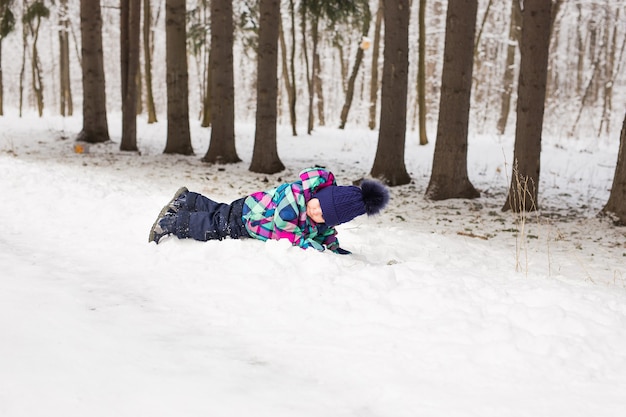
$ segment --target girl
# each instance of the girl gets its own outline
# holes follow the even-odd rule
[[[298,181],[282,184],[270,190],[257,192],[228,204],[216,202],[184,187],[178,190],[171,201],[163,208],[150,231],[149,240],[158,244],[163,238],[172,234],[180,238],[191,238],[202,241],[231,237],[236,239],[252,237],[264,241],[270,239],[287,239],[294,245],[305,249],[311,247],[321,251],[327,248],[335,253],[346,254],[351,253],[339,247],[335,226],[349,221],[362,214],[374,215],[380,212],[389,201],[389,192],[382,183],[372,180],[363,180],[359,186],[338,186],[332,173],[321,168],[310,168],[300,172]]]

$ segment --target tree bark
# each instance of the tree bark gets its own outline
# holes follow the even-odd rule
[[[614,177],[609,198],[606,205],[602,210],[602,213],[612,216],[617,225],[624,226],[626,225],[626,114],[625,116],[621,130],[620,141],[617,163]]]
[[[352,104],[354,93],[356,80],[364,55],[364,51],[362,47],[358,47],[354,64],[347,86],[345,103],[343,105],[340,117],[340,129],[344,129],[347,122],[347,118]],[[369,31],[371,20],[371,13],[368,5],[365,5],[366,8],[363,23],[362,36],[366,37]]]
[[[515,54],[516,48],[520,41],[519,37],[520,29],[520,11],[519,0],[512,0],[511,12],[509,30],[505,68],[503,79],[503,90],[501,96],[501,106],[500,115],[497,124],[497,131],[501,136],[505,133],[511,105],[511,98],[513,90],[515,67]]]
[[[296,28],[295,19],[294,0],[290,0],[289,5],[291,21],[291,36],[292,40],[291,47],[290,59],[291,75],[291,84],[292,94],[293,100],[290,100],[290,116],[292,123],[292,135],[297,137],[297,122],[296,103],[297,99],[296,88],[295,61],[296,39]]]
[[[4,116],[3,107],[3,92],[4,88],[3,81],[2,64],[1,66],[2,60],[2,40],[0,37],[0,116]]]
[[[315,71],[314,70],[315,78],[315,93],[317,97],[317,101],[318,121],[319,126],[325,126],[324,103],[323,84],[323,80],[321,74],[321,61],[320,56],[318,52],[316,52],[313,60]]]
[[[534,211],[538,209],[538,189],[540,174],[540,162],[542,127],[544,114],[550,34],[551,14],[551,3],[543,0],[525,0],[522,13],[521,55],[518,91],[516,133],[512,172],[510,189],[503,210],[512,210],[516,212]]]
[[[287,57],[287,50],[282,22],[279,25],[279,39],[280,45],[282,66],[282,70],[283,78],[288,97],[288,103],[290,118],[290,123],[292,127],[292,135],[295,136],[297,135],[296,127],[295,112],[295,107],[293,107],[293,103],[295,103],[295,92],[292,87],[289,71],[289,67]]]
[[[59,49],[59,54],[60,98],[60,111],[62,116],[73,116],[73,104],[71,88],[70,64],[69,55],[69,21],[67,0],[61,0],[59,6]]]
[[[381,100],[381,117],[377,149],[371,175],[380,179],[390,186],[408,184],[411,179],[406,169],[404,160],[405,148],[408,75],[408,33],[410,9],[408,0],[384,0],[384,16],[385,36],[384,57]]]
[[[476,198],[481,196],[469,180],[467,172],[468,129],[474,54],[474,43],[477,9],[477,0],[450,0],[448,4],[441,92],[437,133],[431,177],[426,192],[426,197],[433,200],[441,200],[453,198]]]
[[[2,43],[4,39],[8,34],[14,30],[15,24],[15,17],[13,13],[10,9],[11,1],[3,0],[0,3],[0,116],[4,115],[3,97],[4,87],[3,81],[2,62]]]
[[[110,141],[107,120],[105,84],[105,78],[103,60],[102,37],[102,24],[100,0],[81,0],[80,5],[81,27],[81,45],[83,92],[83,127],[76,140],[93,143]]]
[[[312,42],[312,53],[310,65],[310,73],[309,70],[309,65],[308,54],[306,51],[306,27],[303,22],[303,45],[305,49],[305,64],[307,65],[308,93],[309,91],[307,134],[311,134],[314,127],[314,114],[313,105],[315,93],[316,78],[315,57],[317,53],[319,32],[318,34],[319,26],[319,16],[314,15],[312,18],[311,32]],[[303,19],[306,19],[306,11],[303,11]]]
[[[212,111],[211,107],[212,87],[211,57],[212,53],[211,49],[207,48],[205,57],[207,61],[206,63],[207,67],[205,85],[205,89],[203,105],[202,118],[201,127],[207,127],[211,126],[212,122]]]
[[[144,67],[146,91],[146,102],[148,117],[148,123],[150,124],[158,122],[157,118],[153,92],[152,71],[152,53],[153,49],[152,22],[152,17],[151,4],[150,0],[143,0],[144,12],[143,38],[144,58]]]
[[[139,66],[139,53],[141,0],[130,0],[121,2],[120,17],[121,62],[122,110],[122,133],[120,149],[124,151],[137,151],[136,128],[137,102],[137,77]]]
[[[426,103],[425,80],[426,76],[425,72],[426,50],[425,16],[426,0],[419,0],[419,28],[418,51],[418,78],[417,82],[418,86],[418,100],[419,122],[419,131],[420,145],[426,145],[428,142],[426,127],[426,113],[427,115]]]
[[[257,102],[255,139],[250,171],[271,174],[281,171],[285,168],[278,155],[276,138],[277,118],[278,62],[278,47],[279,25],[275,23],[280,21],[280,0],[260,0],[259,44],[258,49],[257,74]]]
[[[42,73],[38,50],[39,31],[41,26],[41,19],[49,17],[49,9],[42,3],[36,2],[30,5],[26,4],[27,10],[27,16],[23,23],[27,27],[29,32],[32,37],[31,54],[31,74],[32,86],[36,101],[39,118],[43,116],[44,104],[44,89]]]
[[[233,57],[234,29],[232,0],[211,0],[211,57],[210,61],[212,84],[212,102],[211,106],[213,118],[212,123],[210,146],[203,160],[204,162],[225,164],[240,162],[235,145],[235,126]]]
[[[21,118],[23,114],[24,94],[24,84],[25,72],[26,58],[28,43],[28,35],[27,26],[24,24],[22,24],[22,47],[21,62],[19,80],[19,117]]]
[[[188,88],[188,74],[186,44],[186,0],[166,0],[166,67],[167,89],[167,140],[164,153],[172,153],[190,155],[194,153],[192,148],[189,123]]]
[[[377,109],[379,82],[378,72],[379,66],[380,35],[383,17],[383,0],[379,0],[379,7],[376,15],[374,39],[373,46],[371,71],[370,90],[369,119],[368,128],[373,131],[376,127]]]

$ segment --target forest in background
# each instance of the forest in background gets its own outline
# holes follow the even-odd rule
[[[624,111],[626,80],[624,76],[624,46],[626,42],[626,11],[622,1],[606,0],[559,1],[555,2],[550,48],[544,132],[556,137],[603,136],[617,138]],[[80,46],[80,5],[78,0],[1,0],[2,7],[10,7],[15,17],[15,28],[3,36],[1,61],[3,85],[3,111],[37,111],[40,96],[44,114],[68,114],[67,102],[71,97],[74,111],[81,108],[82,96]],[[337,20],[321,19],[319,23],[319,62],[313,126],[339,126],[349,80],[362,43],[369,47],[362,51],[362,62],[354,77],[354,99],[345,125],[360,127],[372,126],[370,111],[372,73],[376,69],[380,80],[384,29],[379,13],[380,1],[374,0],[354,14]],[[519,58],[519,29],[513,1],[479,0],[469,130],[475,133],[501,133],[513,131]],[[254,121],[256,106],[256,49],[258,26],[258,1],[234,1],[235,42],[234,47],[236,120]],[[200,120],[205,96],[210,35],[209,0],[188,0],[187,21],[190,114]],[[425,92],[427,125],[431,131],[437,123],[445,33],[447,1],[425,0]],[[305,28],[308,47],[305,52],[302,31],[302,15],[297,12],[299,3],[295,2],[293,19],[288,1],[282,1],[281,41],[289,56],[295,34],[295,84],[297,95],[298,134],[307,133],[307,62],[311,67],[310,21]],[[120,10],[118,1],[103,0],[102,5],[104,58],[108,112],[121,111],[120,38]],[[142,34],[149,34],[153,57],[152,83],[156,112],[162,116],[166,111],[165,52],[165,0],[142,0],[143,6],[149,3],[152,26],[145,28],[145,15],[142,10]],[[409,35],[409,82],[407,106],[407,129],[417,130],[418,1],[411,1]],[[70,96],[61,94],[60,52],[62,36],[67,37]],[[280,67],[278,124],[289,124],[289,102]],[[364,42],[364,17],[367,12],[370,18]],[[142,75],[140,90],[145,98],[145,81]],[[508,100],[510,111],[502,111]],[[381,50],[375,53],[379,41]],[[506,114],[506,126],[501,119]]]
[[[154,4],[149,0],[127,0],[116,6],[96,0],[79,0],[83,127],[76,140],[94,143],[110,141],[107,117],[112,103],[120,103],[122,118],[121,151],[137,151],[136,118],[146,107],[149,123],[157,122],[161,101],[155,98],[154,85],[162,85],[158,75],[162,60],[157,53],[159,21],[165,20],[167,135],[166,153],[193,154],[189,124],[195,112],[203,127],[211,126],[211,142],[202,162],[225,164],[240,162],[235,146],[235,122],[249,119],[253,111],[256,122],[254,151],[249,171],[273,173],[285,170],[277,151],[276,126],[284,121],[285,91],[293,136],[298,136],[299,122],[306,118],[306,133],[311,134],[316,127],[336,122],[340,106],[339,128],[343,129],[350,119],[367,120],[369,129],[378,129],[378,146],[370,175],[393,187],[412,181],[405,165],[406,133],[419,114],[419,144],[428,144],[428,121],[433,119],[430,109],[439,92],[436,143],[430,182],[425,194],[428,199],[477,198],[480,194],[467,177],[467,154],[470,119],[475,133],[505,134],[515,106],[515,145],[511,168],[511,185],[503,209],[519,212],[537,211],[542,137],[545,133],[568,137],[611,135],[615,113],[620,121],[624,108],[613,104],[616,95],[623,104],[621,72],[626,41],[621,18],[624,6],[608,1],[567,3],[562,0],[514,0],[500,11],[488,0],[479,11],[479,1],[449,0],[446,5],[443,48],[438,28],[443,3],[405,0],[382,0],[374,6],[367,0],[334,1],[322,0],[197,1],[166,0],[162,19],[163,3]],[[21,25],[22,41],[19,81],[19,115],[23,113],[28,96],[42,118],[45,110],[41,26],[51,18],[51,10],[44,0],[1,0],[2,41]],[[70,0],[54,2],[58,24],[49,28],[58,34],[58,82],[59,109],[62,115],[73,115],[71,47],[70,33],[75,41]],[[621,145],[611,195],[603,211],[614,216],[620,224],[626,223],[626,152]],[[115,12],[119,12],[119,97],[110,98],[111,52],[114,56]],[[414,37],[410,22],[414,4],[418,4],[418,61],[410,59]],[[24,94],[30,56],[31,94]],[[365,64],[368,50],[372,49],[369,84]],[[624,118],[619,142],[626,142],[626,122]],[[4,86],[0,83],[0,108],[4,102]],[[412,66],[417,66],[417,77],[409,72]],[[508,36],[499,36],[508,24]],[[579,126],[588,126],[587,132],[578,132]],[[21,14],[13,12],[21,4]]]

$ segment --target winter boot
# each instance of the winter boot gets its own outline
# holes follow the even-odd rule
[[[173,212],[165,211],[165,213],[161,213],[154,223],[150,231],[149,238],[149,242],[155,241],[156,245],[165,237],[175,232],[177,218],[178,214]]]
[[[187,197],[189,190],[185,187],[180,187],[177,191],[166,207],[167,207],[167,212],[170,212],[174,213],[178,212],[181,208],[185,208],[186,204]]]
[[[177,190],[174,196],[167,205],[162,208],[150,231],[149,238],[149,242],[155,241],[158,244],[161,238],[174,232],[176,221],[176,214],[180,208],[184,206],[186,201],[186,197],[189,191],[186,187],[182,187]],[[163,219],[163,225],[160,224]]]

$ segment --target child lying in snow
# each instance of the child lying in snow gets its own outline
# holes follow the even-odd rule
[[[320,168],[309,168],[299,174],[300,179],[292,183],[286,183],[270,190],[257,192],[228,204],[216,202],[184,187],[178,190],[171,201],[163,208],[150,231],[149,242],[154,241],[158,244],[164,237],[173,234],[179,238],[191,238],[202,241],[223,239],[228,236],[235,239],[252,237],[265,241],[269,239],[287,239],[294,245],[305,249],[311,247],[323,251],[325,246],[334,253],[345,254],[351,253],[341,248],[337,239],[335,226],[349,221],[362,214],[374,215],[381,211],[389,201],[388,189],[377,181],[363,180],[360,186],[338,186],[332,173]]]

